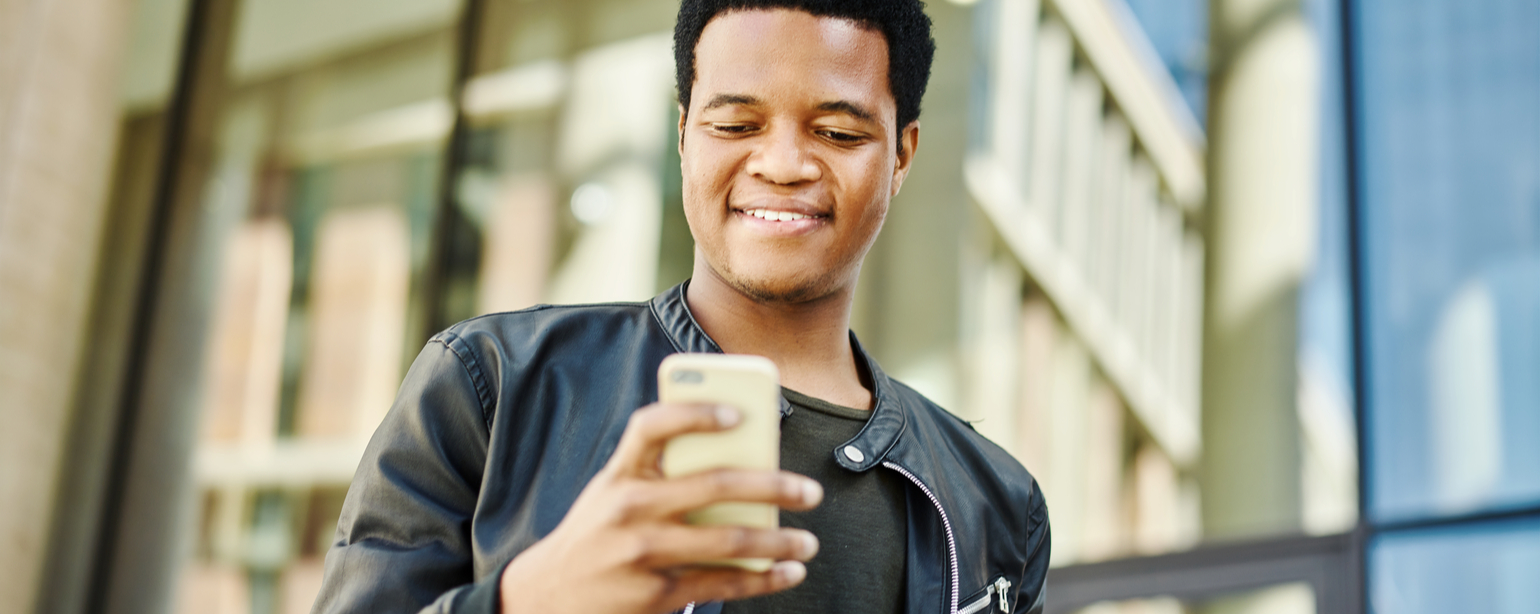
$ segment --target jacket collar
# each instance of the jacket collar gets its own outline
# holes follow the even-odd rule
[[[894,390],[894,385],[877,363],[863,348],[852,331],[850,338],[853,352],[869,374],[874,386],[874,405],[871,417],[856,436],[833,451],[836,462],[847,469],[859,472],[865,471],[880,464],[899,441],[907,426],[910,408],[905,407]],[[689,310],[685,297],[689,281],[684,281],[650,300],[651,310],[677,352],[722,353],[721,349],[699,325]],[[790,413],[790,404],[783,397],[781,410],[783,417]],[[848,452],[852,447],[856,452]]]

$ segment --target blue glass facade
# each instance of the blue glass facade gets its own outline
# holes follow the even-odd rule
[[[1378,535],[1369,544],[1369,601],[1373,612],[1533,612],[1540,594],[1540,440],[1540,35],[1540,3],[1524,0],[1352,0],[1355,68],[1360,290],[1364,347],[1366,512]]]
[[[1540,35],[1540,4],[1525,0],[1365,0],[1357,4],[1361,214],[1369,396],[1369,512],[1378,521],[1397,521],[1540,504],[1540,350]]]
[[[1370,600],[1373,612],[1403,614],[1440,614],[1456,612],[1478,612],[1486,614],[1517,614],[1534,612],[1540,601],[1540,582],[1535,581],[1540,568],[1540,517],[1523,520],[1394,533],[1376,539],[1371,546]]]

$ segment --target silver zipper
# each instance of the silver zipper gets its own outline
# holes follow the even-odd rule
[[[939,500],[929,488],[912,473],[900,466],[890,461],[884,461],[883,465],[903,475],[916,485],[931,500],[941,517],[947,538],[951,577],[951,595],[949,613],[954,614],[963,614],[959,609],[959,586],[958,567],[955,540],[949,520]]]
[[[984,609],[990,604],[992,596],[996,593],[996,589],[994,585],[989,585],[986,589],[986,594],[972,603],[965,606],[958,611],[958,614],[974,614]]]
[[[696,606],[695,602],[689,602],[686,606],[681,612],[681,614],[692,614]]]
[[[958,614],[974,614],[986,608],[991,601],[991,597],[998,596],[997,604],[1001,612],[1009,613],[1009,590],[1011,583],[1002,576],[986,587],[986,593],[982,597],[958,610]]]

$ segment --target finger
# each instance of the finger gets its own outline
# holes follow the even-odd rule
[[[817,481],[795,473],[784,471],[732,469],[716,469],[653,483],[634,500],[638,512],[655,517],[672,517],[716,503],[727,502],[766,503],[792,511],[803,511],[815,507],[822,501],[823,489]]]
[[[724,601],[749,598],[776,592],[796,586],[806,578],[806,568],[802,563],[794,561],[784,561],[776,564],[767,572],[752,572],[731,568],[707,568],[682,572],[672,584],[669,594],[664,600],[671,608],[678,609],[691,602]]]
[[[628,474],[634,474],[655,470],[664,446],[668,440],[687,433],[720,431],[736,425],[741,420],[737,410],[726,406],[671,404],[653,404],[638,410],[632,414],[611,461],[616,468]]]
[[[819,549],[819,541],[812,533],[799,529],[763,529],[734,526],[718,526],[698,527],[674,525],[649,533],[641,539],[636,561],[644,567],[657,569],[675,567],[741,558],[809,561],[816,555]]]

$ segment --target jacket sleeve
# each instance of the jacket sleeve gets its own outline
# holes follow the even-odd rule
[[[1032,529],[1028,536],[1028,541],[1026,551],[1030,553],[1024,567],[1022,576],[1017,584],[1018,590],[1015,600],[1013,610],[1019,614],[1042,614],[1045,606],[1047,586],[1046,581],[1051,550],[1051,533],[1046,503],[1034,483],[1035,505],[1031,507],[1030,518]]]
[[[498,608],[498,572],[479,579],[474,577],[471,526],[487,455],[489,431],[487,385],[468,345],[448,332],[432,338],[411,367],[392,407],[370,441],[347,494],[332,547],[326,556],[324,583],[313,609],[313,613],[459,612],[494,613]]]

